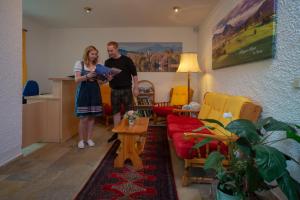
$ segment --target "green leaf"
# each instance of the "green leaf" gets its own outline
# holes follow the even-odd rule
[[[200,127],[196,129],[192,130],[192,132],[200,132],[205,129],[214,130],[215,128],[211,126],[204,126]]]
[[[288,130],[286,136],[286,137],[294,140],[298,142],[299,144],[300,142],[300,136],[295,132]]]
[[[290,176],[288,172],[289,171],[285,171],[285,173],[281,177],[277,179],[277,182],[282,191],[286,196],[289,200],[298,200],[300,198],[297,192],[297,187],[294,181]]]
[[[271,117],[266,117],[268,118],[260,119],[256,124],[256,128],[260,130],[262,127],[263,129],[263,125],[264,126],[270,122],[270,120],[274,119]]]
[[[255,156],[255,161],[258,168],[258,170],[261,176],[268,182],[270,182],[282,176],[285,172],[286,165],[286,161],[285,158],[281,152],[274,148],[266,145],[255,145],[253,149],[254,149],[256,157]]]
[[[299,129],[300,129],[300,125],[296,125],[296,123],[294,126]]]
[[[249,192],[253,192],[257,190],[258,190],[259,187],[264,184],[264,182],[262,178],[259,174],[257,168],[255,168],[253,164],[248,164],[246,170],[246,177],[248,190]]]
[[[192,148],[197,149],[198,149],[203,146],[209,143],[212,139],[213,138],[206,138],[201,141],[195,144]]]
[[[225,129],[233,133],[234,133],[240,137],[244,137],[245,138],[251,143],[256,143],[260,141],[260,138],[258,134],[257,135],[256,127],[251,121],[243,119],[239,119],[231,122],[225,127]]]
[[[204,167],[204,169],[213,169],[217,171],[219,171],[222,167],[222,161],[225,159],[224,154],[223,156],[220,152],[216,151],[213,151],[215,152],[210,153],[206,160]]]
[[[220,126],[224,128],[225,127],[222,123],[217,120],[213,119],[201,119],[202,121],[206,121],[206,122],[218,124]]]
[[[297,132],[296,129],[287,123],[279,121],[271,117],[270,117],[268,121],[263,125],[263,128],[267,131],[290,131],[295,133]]]
[[[245,138],[244,137],[240,137],[236,142],[237,145],[240,150],[247,155],[252,157],[254,156],[253,153],[252,146],[249,141]]]

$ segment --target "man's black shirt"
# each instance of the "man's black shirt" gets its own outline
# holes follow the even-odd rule
[[[112,58],[107,59],[105,62],[105,66],[112,68],[112,67],[117,68],[122,70],[119,74],[115,75],[111,81],[109,83],[111,88],[116,89],[120,89],[131,88],[132,86],[132,76],[136,76],[137,74],[136,68],[134,64],[130,58],[126,56],[122,55],[120,57],[116,59]]]

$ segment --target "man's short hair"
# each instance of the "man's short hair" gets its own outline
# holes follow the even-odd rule
[[[117,50],[119,46],[117,42],[115,41],[111,41],[107,43],[107,46],[112,46],[116,48]]]

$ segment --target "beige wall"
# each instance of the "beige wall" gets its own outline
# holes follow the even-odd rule
[[[41,94],[42,93],[51,91],[50,81],[47,80],[50,68],[48,66],[48,62],[47,58],[49,57],[48,50],[49,44],[48,40],[48,36],[49,28],[29,18],[23,18],[23,27],[28,30],[26,40],[27,46],[26,44],[27,64],[28,68],[27,72],[28,80],[33,79],[31,80],[36,80],[39,84]]]
[[[160,28],[155,27],[139,28],[77,28],[57,29],[43,26],[34,22],[30,19],[25,19],[23,25],[25,27],[32,27],[33,31],[29,31],[27,35],[29,44],[35,44],[35,46],[28,47],[28,54],[33,55],[43,47],[44,49],[42,53],[38,53],[36,57],[32,56],[28,58],[28,77],[39,80],[42,92],[49,92],[51,87],[47,77],[66,76],[72,74],[75,61],[81,59],[83,50],[87,45],[92,44],[96,46],[100,51],[101,62],[108,58],[106,51],[106,43],[111,40],[115,40],[121,42],[183,42],[183,51],[197,51],[197,33],[193,29],[188,27],[184,28],[176,28],[172,27]],[[155,84],[156,94],[156,101],[164,101],[168,99],[168,93],[171,87],[177,85],[187,85],[187,74],[183,73],[166,72],[162,73],[144,73],[138,73],[140,81],[144,79],[149,80]],[[198,74],[193,74],[191,83],[195,91],[194,100],[197,101],[199,96],[197,83],[198,81]],[[39,45],[42,39],[43,43]]]

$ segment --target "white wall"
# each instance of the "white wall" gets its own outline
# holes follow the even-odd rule
[[[22,0],[11,0],[9,1],[0,1],[0,25],[1,29],[0,34],[0,67],[1,71],[0,76],[0,120],[0,166],[15,158],[21,154],[21,137],[22,123],[21,119],[22,115],[21,84],[21,69],[22,37]]]
[[[27,17],[23,17],[23,27],[28,30],[26,40],[26,48],[27,70],[27,76],[28,80],[34,80],[39,83],[40,93],[48,92],[51,91],[51,85],[49,84],[48,77],[49,72],[48,65],[48,49],[49,44],[48,40],[48,36],[49,28]]]
[[[77,28],[59,29],[49,28],[45,35],[43,31],[46,29],[39,30],[44,36],[37,37],[33,36],[31,42],[37,45],[43,37],[48,38],[44,42],[47,47],[45,60],[47,61],[44,65],[39,66],[33,61],[35,57],[28,57],[28,68],[30,70],[44,69],[41,73],[43,79],[40,79],[42,91],[50,91],[50,81],[48,81],[46,77],[53,77],[71,75],[74,62],[82,57],[83,49],[88,45],[93,44],[99,49],[102,62],[108,57],[106,51],[106,43],[111,40],[114,40],[120,42],[183,42],[183,51],[197,51],[197,33],[194,32],[192,28],[161,28],[149,27],[147,28]],[[147,72],[147,73],[138,73],[140,80],[145,79],[152,81],[155,85],[156,93],[156,100],[159,101],[167,100],[169,89],[175,85],[187,85],[187,74],[177,73],[172,72],[156,73]],[[195,90],[194,100],[198,100],[198,91],[197,89],[198,75],[193,73],[192,78],[192,86]],[[37,79],[40,73],[28,72],[32,75],[31,77]],[[25,27],[32,25],[28,19],[24,24]],[[28,33],[28,38],[31,37],[30,29]],[[30,62],[33,66],[29,66]]]
[[[292,83],[295,78],[300,77],[300,13],[300,1],[294,1],[278,0],[278,8],[277,39],[276,44],[277,51],[276,58],[217,70],[212,70],[212,59],[211,55],[212,49],[212,30],[219,20],[231,10],[237,1],[235,0],[229,0],[225,1],[221,1],[211,14],[205,23],[200,26],[199,39],[199,46],[200,64],[205,67],[207,73],[200,78],[200,85],[202,94],[206,91],[216,91],[239,95],[248,96],[261,104],[263,108],[263,117],[271,116],[283,121],[300,124],[300,90],[292,87]],[[292,150],[295,158],[300,162],[300,145],[296,145]],[[300,168],[290,166],[293,174],[300,182],[300,174],[296,173]],[[284,144],[283,148],[287,150],[291,145]]]
[[[263,107],[263,116],[272,116],[277,119],[291,122],[300,123],[300,90],[292,87],[292,83],[295,78],[300,77],[300,44],[300,24],[299,20],[300,14],[299,10],[297,10],[300,6],[300,1],[289,1],[279,0],[278,11],[277,38],[277,51],[276,58],[252,63],[245,64],[217,70],[212,70],[211,46],[212,40],[212,29],[217,22],[227,13],[232,9],[237,0],[227,0],[229,1],[219,3],[208,19],[205,24],[200,27],[199,40],[199,55],[201,55],[200,62],[207,72],[201,79],[201,90],[205,91],[208,90],[218,91],[241,95],[249,96],[260,103]]]

